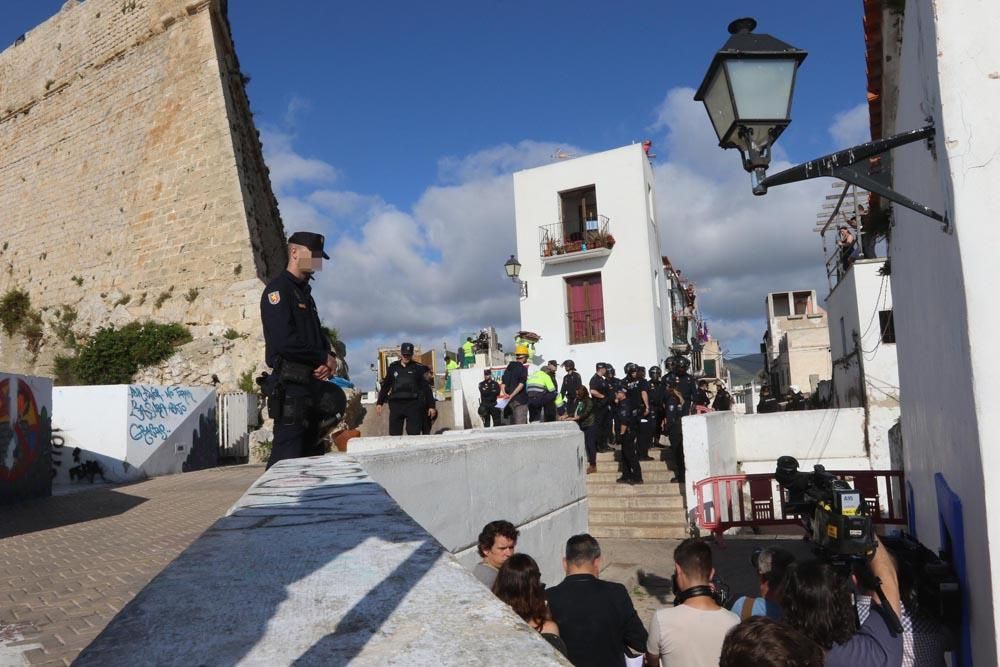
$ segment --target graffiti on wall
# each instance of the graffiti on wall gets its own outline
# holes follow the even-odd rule
[[[45,423],[48,418],[44,406],[40,409],[30,386],[24,380],[8,377],[0,380],[0,481],[18,481],[24,478],[28,472],[45,450],[43,439],[48,437]]]
[[[178,387],[162,387],[143,385],[129,385],[130,410],[128,420],[128,433],[132,441],[140,442],[151,446],[165,441],[173,431],[171,426],[186,415],[197,402],[190,390]]]

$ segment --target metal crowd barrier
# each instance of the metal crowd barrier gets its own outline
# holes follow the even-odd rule
[[[698,527],[719,536],[730,528],[787,525],[803,525],[798,517],[785,511],[788,494],[778,483],[773,473],[715,476],[696,482],[694,488],[696,497],[695,518]],[[906,505],[904,475],[900,470],[851,470],[847,471],[829,471],[833,476],[846,481],[861,494],[868,506],[875,524],[906,525]]]

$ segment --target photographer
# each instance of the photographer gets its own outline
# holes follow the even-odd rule
[[[857,582],[853,574],[849,577],[829,564],[815,560],[792,565],[787,571],[782,600],[786,622],[822,646],[826,652],[826,666],[864,667],[873,666],[897,667],[902,664],[903,648],[902,636],[891,631],[880,604],[872,605],[872,612],[859,629],[851,585],[852,579]],[[862,567],[870,567],[870,573],[881,582],[881,587],[889,606],[898,618],[901,610],[900,596],[895,565],[884,547],[876,537],[876,550],[870,562]]]
[[[764,549],[756,549],[750,560],[759,577],[760,597],[743,596],[734,601],[730,609],[739,615],[742,621],[754,616],[766,616],[775,620],[782,620],[784,614],[780,602],[787,570],[795,561],[795,556],[783,548],[769,547]]]
[[[728,631],[739,624],[739,617],[717,604],[711,584],[714,573],[711,548],[703,540],[690,538],[683,541],[674,551],[675,574],[674,585],[675,601],[673,606],[655,611],[650,625],[646,660],[648,665],[695,667],[718,666],[724,640]]]

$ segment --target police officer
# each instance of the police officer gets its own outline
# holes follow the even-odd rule
[[[618,400],[617,395],[619,389],[625,388],[621,379],[616,377],[616,371],[613,365],[607,363],[607,370],[606,375],[612,398],[612,402],[610,408],[610,416],[609,421],[614,437],[613,443],[620,444],[622,440],[621,433],[622,433],[620,415],[617,409]]]
[[[731,410],[732,402],[732,397],[723,383],[717,383],[717,387],[712,406],[713,410],[718,411],[726,411]]]
[[[652,424],[653,428],[651,439],[654,446],[661,447],[660,438],[663,433],[664,407],[666,395],[666,384],[662,379],[662,372],[659,366],[654,365],[648,370],[649,378],[648,382],[649,388],[650,420]]]
[[[676,366],[677,388],[684,400],[684,415],[693,414],[697,387],[694,378],[687,373],[690,366],[690,362],[686,357],[680,356],[676,360]]]
[[[771,389],[769,385],[764,385],[761,387],[760,398],[755,410],[759,414],[764,414],[777,412],[780,410],[780,406],[777,400],[772,394]]]
[[[426,435],[431,433],[433,425],[437,418],[436,401],[434,393],[434,375],[432,370],[424,365],[424,397],[425,401],[424,405],[425,411],[422,426],[421,433]]]
[[[425,416],[436,416],[435,408],[427,408],[425,371],[426,367],[413,360],[414,347],[412,343],[404,342],[400,347],[401,358],[391,363],[382,382],[376,406],[376,413],[381,416],[384,403],[389,402],[389,435],[402,435],[405,425],[406,435],[417,435],[421,433]]]
[[[633,363],[625,365],[626,376],[624,380],[627,401],[629,402],[634,419],[636,457],[637,461],[653,460],[648,454],[652,432],[652,425],[650,421],[649,387],[648,383],[644,377],[645,369]],[[638,473],[637,477],[641,482],[641,469],[637,464]],[[623,461],[625,457],[623,449]]]
[[[323,453],[318,442],[319,419],[316,410],[318,394],[324,381],[337,371],[338,361],[331,349],[331,342],[322,328],[309,282],[328,256],[324,251],[324,236],[302,231],[292,234],[288,241],[288,264],[283,272],[268,283],[263,292],[260,305],[265,345],[265,362],[274,372],[263,377],[262,388],[267,397],[269,414],[274,420],[274,436],[267,468],[281,460]]]
[[[611,390],[606,378],[607,364],[599,361],[595,366],[595,373],[589,381],[589,387],[593,405],[597,443],[597,452],[607,452],[612,450],[609,446],[608,433],[610,417],[609,408],[612,402]]]
[[[501,411],[497,406],[498,398],[501,392],[500,384],[493,377],[490,369],[484,369],[484,380],[479,383],[478,387],[480,395],[480,404],[478,412],[483,422],[484,427],[500,426]]]
[[[697,386],[694,397],[695,410],[698,412],[704,412],[708,410],[711,403],[711,399],[708,392],[708,383],[706,379],[702,379],[697,381]],[[698,408],[702,409],[699,411]]]
[[[671,480],[672,482],[683,481],[685,468],[683,446],[683,434],[681,421],[686,412],[685,400],[678,388],[679,379],[676,374],[667,380],[667,390],[665,396],[666,427],[674,462],[675,475]]]
[[[618,436],[622,446],[620,461],[621,476],[616,480],[617,483],[642,484],[642,474],[638,457],[637,442],[639,423],[639,413],[628,399],[626,387],[622,386],[616,390],[616,403],[615,410],[618,415],[619,429]]]
[[[577,400],[577,389],[582,386],[582,378],[575,368],[574,360],[568,359],[561,364],[565,371],[565,375],[561,383],[560,393],[566,405],[566,414],[571,416],[575,414],[575,408]]]

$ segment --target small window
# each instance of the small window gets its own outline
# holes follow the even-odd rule
[[[790,309],[788,295],[787,293],[772,294],[773,310],[773,316],[778,317],[783,316],[787,316],[791,314]]]
[[[812,305],[812,292],[797,292],[793,294],[794,304],[794,314],[799,315],[811,314],[813,312]]]
[[[895,342],[894,322],[893,321],[892,310],[885,310],[883,311],[879,311],[879,316],[881,336],[881,342],[890,344],[894,344]]]
[[[716,360],[712,359],[705,359],[703,362],[703,366],[704,376],[713,378],[717,378],[716,371]]]

